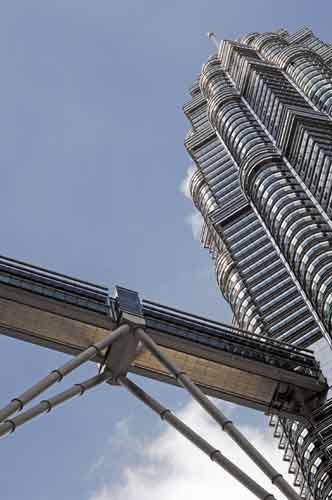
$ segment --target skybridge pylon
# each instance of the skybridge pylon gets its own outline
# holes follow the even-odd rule
[[[75,356],[8,403],[0,412],[0,436],[12,433],[19,427],[38,416],[75,397],[83,394],[102,383],[121,385],[146,405],[236,479],[257,497],[263,500],[271,500],[275,498],[203,438],[130,380],[127,376],[130,372],[183,387],[237,444],[283,494],[290,500],[299,500],[299,496],[261,454],[207,396],[213,396],[259,410],[271,415],[285,416],[310,425],[310,414],[324,404],[328,388],[319,366],[311,351],[255,335],[233,327],[146,300],[141,300],[137,292],[117,286],[112,297],[107,289],[10,259],[0,257],[0,332],[5,335],[70,354]],[[60,382],[70,373],[89,361],[97,363],[99,374],[68,389],[27,409],[26,406],[50,387]]]

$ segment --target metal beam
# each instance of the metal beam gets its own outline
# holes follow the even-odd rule
[[[48,399],[42,401],[28,410],[11,419],[7,420],[0,424],[0,438],[15,431],[19,427],[36,417],[44,413],[48,413],[57,406],[77,396],[81,396],[91,389],[104,382],[113,375],[109,372],[103,372],[103,373],[88,379],[80,383],[74,385],[70,388]]]
[[[117,380],[132,394],[152,410],[159,415],[161,419],[165,421],[203,452],[214,462],[224,469],[246,488],[258,498],[262,500],[275,500],[274,496],[268,492],[222,454],[219,450],[215,448],[178,418],[168,409],[163,406],[130,380],[124,376],[120,376]]]
[[[158,346],[142,328],[137,328],[134,333],[142,342],[145,346],[158,360],[162,364],[174,375],[177,380],[209,414],[232,439],[262,471],[281,492],[290,500],[300,500],[300,496],[295,492],[283,477],[247,439],[234,425],[204,394],[192,381],[186,374],[178,369],[175,364],[162,353]]]
[[[109,335],[92,345],[84,351],[60,367],[54,370],[47,376],[42,379],[22,394],[16,397],[6,406],[0,411],[0,422],[4,421],[7,418],[18,411],[22,410],[26,404],[50,387],[61,380],[67,375],[84,363],[92,359],[97,353],[102,356],[102,351],[109,346],[122,335],[130,331],[129,325],[121,325]]]

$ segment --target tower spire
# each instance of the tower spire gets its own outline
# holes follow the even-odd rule
[[[216,47],[218,50],[219,48],[219,43],[214,32],[209,32],[208,31],[207,36],[213,43]]]

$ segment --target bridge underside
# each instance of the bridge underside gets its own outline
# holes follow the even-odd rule
[[[253,335],[230,327],[147,301],[138,304],[143,315],[147,331],[163,351],[207,394],[271,414],[285,415],[298,419],[304,419],[325,400],[326,383],[311,353],[305,350]],[[0,259],[0,333],[5,335],[69,354],[77,354],[106,336],[117,327],[119,298],[110,298],[105,290],[54,274],[14,262]],[[177,384],[176,380],[147,350],[139,349],[130,369],[132,372],[172,384]],[[124,303],[130,306],[131,299],[139,303],[138,294],[122,288],[116,288]],[[95,362],[103,362],[101,355],[95,358]]]

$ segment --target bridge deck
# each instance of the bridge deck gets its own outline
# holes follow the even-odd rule
[[[222,324],[151,302],[142,300],[141,307],[147,330],[167,355],[201,387],[205,393],[265,412],[302,418],[309,414],[321,404],[326,394],[326,382],[313,355],[310,351],[259,336]],[[10,259],[0,257],[0,333],[9,336],[70,354],[77,354],[91,344],[101,339],[117,326],[117,300],[109,296],[107,289]],[[177,383],[149,353],[142,351],[136,358],[131,368],[133,372],[170,383]],[[128,293],[139,297],[133,291]]]

